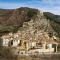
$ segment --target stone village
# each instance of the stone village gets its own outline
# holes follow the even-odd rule
[[[44,40],[38,40],[38,41],[36,39],[39,39],[40,37],[39,37],[39,33],[37,37],[33,37],[33,36],[31,36],[32,38],[29,38],[29,36],[26,36],[27,34],[26,34],[25,37],[22,37],[20,32],[17,32],[18,33],[12,34],[12,33],[9,33],[9,35],[5,35],[1,37],[3,39],[2,46],[5,46],[5,47],[17,47],[21,52],[28,51],[28,52],[33,52],[34,54],[35,52],[41,53],[41,52],[45,52],[46,53],[46,52],[50,52],[50,53],[57,52],[57,46],[58,46],[58,43],[56,42],[53,39],[56,39],[56,37],[54,35],[53,38],[51,38],[51,40],[48,41],[44,39]],[[48,35],[46,33],[45,34],[46,35],[45,38],[49,39]],[[43,39],[43,37],[42,38]],[[41,33],[42,34],[42,33]],[[35,38],[35,39],[34,38]],[[28,40],[29,39],[29,40]],[[34,40],[33,40],[34,39]]]
[[[37,53],[35,52],[40,53],[52,53],[57,52],[58,43],[56,41],[57,37],[53,35],[54,36],[50,37],[49,36],[47,32],[37,31],[34,29],[33,28],[35,27],[31,26],[34,24],[30,21],[29,24],[31,22],[29,29],[28,28],[25,32],[24,28],[22,31],[18,31],[15,33],[11,33],[1,36],[2,42],[2,46],[9,47],[15,48],[14,47],[18,50],[18,53],[26,53],[24,52],[31,53]],[[26,22],[23,26],[23,27],[27,27],[25,26],[26,24]],[[24,30],[24,31],[23,32],[23,30]]]

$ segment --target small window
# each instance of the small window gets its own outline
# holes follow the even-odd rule
[[[42,43],[40,42],[35,45],[39,46],[42,46]]]
[[[13,45],[13,39],[11,42],[11,45]]]
[[[47,50],[49,48],[47,44],[46,47]]]

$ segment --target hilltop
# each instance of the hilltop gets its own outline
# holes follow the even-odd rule
[[[53,35],[53,34],[57,36],[58,37],[60,37],[60,16],[59,15],[55,15],[49,12],[43,12],[37,9],[30,8],[26,7],[20,7],[22,8],[12,9],[0,9],[0,35],[11,32],[15,33],[16,31],[21,30],[21,26],[23,30],[24,29],[23,26],[24,23],[27,22],[33,21],[34,25],[33,23],[34,26],[33,27],[38,30],[41,31],[47,32],[51,35]]]

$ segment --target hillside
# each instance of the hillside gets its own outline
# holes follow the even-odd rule
[[[0,9],[0,35],[5,34],[3,33],[16,32],[17,30],[21,30],[22,25],[23,27],[24,22],[28,22],[29,24],[30,21],[34,21],[32,22],[33,24],[34,29],[35,29],[39,31],[43,31],[47,32],[51,35],[53,35],[53,34],[57,36],[58,37],[60,37],[60,16],[52,14],[53,13],[39,11],[38,9],[29,8],[25,7],[21,7],[21,8],[11,10],[7,9]],[[25,29],[24,27],[23,29]],[[28,27],[29,27],[29,26],[28,25]]]
[[[59,38],[60,36],[60,16],[59,15],[55,15],[51,13],[47,12],[44,12],[44,16],[47,17],[45,18],[50,20],[50,24],[53,29],[56,33]]]
[[[0,12],[0,33],[5,33],[6,31],[6,33],[10,32],[14,32],[19,29],[17,28],[21,26],[22,26],[22,25],[24,21],[28,21],[32,19],[30,18],[33,18],[34,15],[36,15],[38,10],[36,9],[31,9],[26,7],[24,8],[20,8],[12,10],[8,10],[4,9],[5,10],[1,9]]]

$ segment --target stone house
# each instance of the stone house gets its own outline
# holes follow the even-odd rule
[[[26,43],[27,50],[32,49],[36,47],[36,42],[34,41],[30,41]]]
[[[20,42],[19,35],[18,34],[14,34],[14,36],[13,39],[11,40],[11,43],[10,43],[12,47],[17,47],[19,45]],[[11,43],[12,43],[12,44]]]
[[[35,40],[29,39],[31,40],[27,40],[23,41],[25,42],[26,50],[28,51],[32,51],[30,50],[35,51],[36,50],[38,52],[57,52],[58,43],[57,43],[52,36],[52,38],[48,38],[50,37],[45,33],[44,35],[40,35],[39,33],[39,36],[37,34],[37,39]],[[39,41],[38,39],[39,38]]]
[[[9,35],[5,35],[1,37],[2,41],[2,46],[9,46],[9,41],[11,41],[11,37]]]
[[[9,42],[9,46],[12,47],[17,47],[19,45],[20,41],[19,39],[14,39],[10,41]]]
[[[8,46],[9,45],[9,41],[11,40],[7,39],[4,39],[2,43],[2,46]]]
[[[2,41],[2,46],[9,46],[14,47],[19,46],[17,45],[21,42],[20,41],[18,37],[18,35],[10,33],[8,35],[4,35],[1,37]]]
[[[31,51],[40,52],[57,52],[58,43],[54,42],[43,42],[45,43],[41,42],[43,43],[33,42],[27,42],[26,47],[27,45],[27,51]],[[37,44],[38,44],[38,45],[37,46]],[[40,44],[40,45],[39,46],[39,44]]]
[[[19,33],[13,33],[15,34],[9,33],[8,35],[4,35],[1,37],[3,41],[2,44],[2,46],[6,46],[17,47],[18,45],[19,48],[24,50],[25,49],[27,51],[32,51],[30,50],[37,52],[35,51],[40,52],[57,52],[57,48],[58,44],[56,41],[53,40],[56,39],[55,37],[51,38],[50,39],[47,33],[41,33],[40,35],[39,31],[35,36],[34,34],[32,35],[29,33],[23,33],[21,36],[21,33],[17,32]]]

